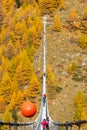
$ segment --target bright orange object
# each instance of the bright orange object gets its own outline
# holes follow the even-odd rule
[[[28,117],[33,117],[35,114],[37,109],[35,104],[29,101],[27,101],[23,103],[21,107],[21,112],[23,116]]]

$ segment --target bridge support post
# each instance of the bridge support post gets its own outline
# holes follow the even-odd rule
[[[70,127],[70,130],[72,130],[72,124]]]
[[[68,130],[68,125],[66,125],[66,130]]]
[[[14,130],[18,130],[18,129],[17,125],[14,125]]]
[[[27,128],[29,128],[27,124],[25,127],[25,130],[30,130]]]
[[[66,121],[66,126],[65,124],[66,129],[64,130],[68,130],[69,127],[68,122],[68,121]]]
[[[9,130],[11,130],[11,126],[9,124]]]
[[[80,124],[78,124],[78,130],[80,130]]]
[[[31,126],[32,130],[34,130],[34,125]]]
[[[60,130],[60,125],[58,125],[58,130]]]

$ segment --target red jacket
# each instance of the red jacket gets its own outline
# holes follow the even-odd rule
[[[41,123],[42,127],[45,128],[47,127],[45,126],[49,123],[45,120],[44,119]]]

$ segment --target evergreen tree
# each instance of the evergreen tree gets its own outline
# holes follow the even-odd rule
[[[20,0],[15,0],[18,7],[18,9],[21,5]]]

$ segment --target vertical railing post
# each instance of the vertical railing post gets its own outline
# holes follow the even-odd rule
[[[78,124],[78,130],[80,130],[80,124]]]
[[[64,126],[66,127],[66,130],[68,130],[68,125]]]
[[[72,125],[70,125],[70,130],[72,130]]]
[[[11,130],[11,125],[9,125],[9,130]]]
[[[34,125],[31,126],[32,130],[34,130]]]
[[[58,130],[60,130],[60,123],[58,126]]]
[[[30,130],[28,128],[30,127],[27,125],[25,125],[25,130]]]
[[[23,130],[23,126],[22,125],[20,126],[21,130]]]
[[[68,122],[67,120],[66,124],[65,128],[66,126],[66,130],[68,130],[69,125],[68,127]]]
[[[14,125],[14,130],[18,130],[18,129],[17,125]]]

